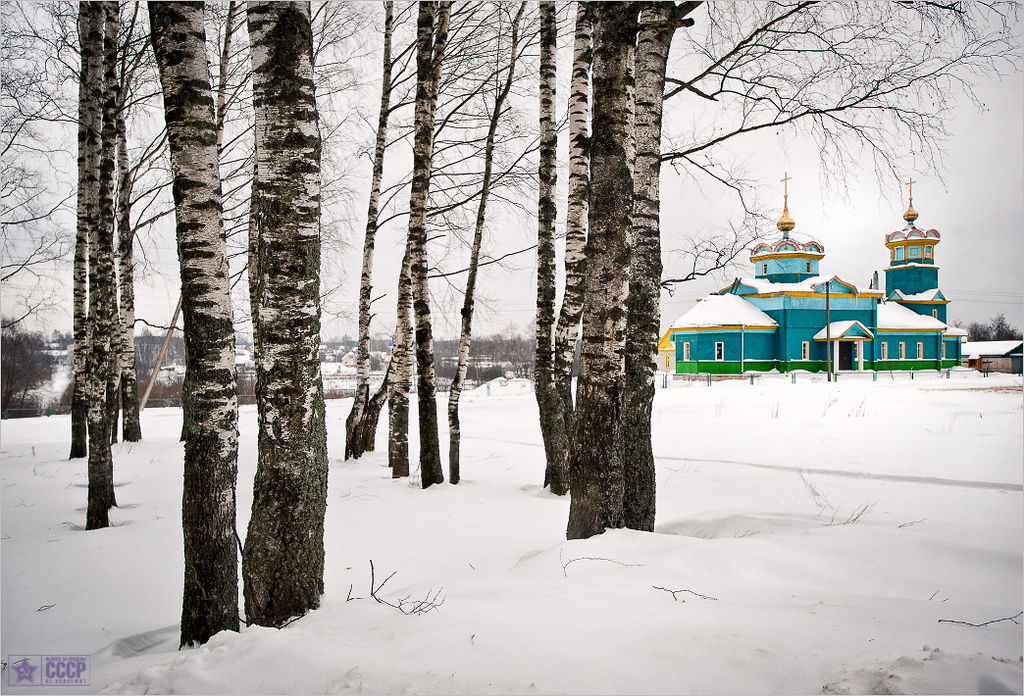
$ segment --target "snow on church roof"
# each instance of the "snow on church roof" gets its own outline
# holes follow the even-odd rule
[[[947,328],[946,324],[930,316],[921,315],[895,302],[881,302],[878,306],[877,323],[878,329],[906,329],[943,330]]]
[[[849,335],[858,338],[873,338],[872,332],[860,322],[855,320],[846,320],[842,321],[832,322],[826,327],[821,329],[814,335],[813,340],[820,341],[828,339],[837,340],[841,339]]]
[[[716,295],[712,294],[699,299],[694,307],[689,310],[672,323],[670,329],[722,326],[778,326],[776,321],[749,302],[734,294]]]
[[[894,289],[890,295],[890,298],[894,298],[905,301],[912,302],[921,302],[937,300],[945,300],[938,289],[932,289],[917,293],[911,294],[905,293],[898,289]]]

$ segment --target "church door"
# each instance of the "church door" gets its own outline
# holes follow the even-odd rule
[[[838,370],[853,370],[853,360],[854,346],[853,342],[847,341],[841,341],[839,344],[839,353]]]

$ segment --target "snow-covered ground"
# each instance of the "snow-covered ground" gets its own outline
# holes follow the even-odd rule
[[[533,393],[515,383],[469,392],[463,396],[463,483],[422,489],[389,477],[383,428],[377,451],[354,463],[341,460],[348,400],[328,403],[330,466],[325,597],[322,608],[279,631],[255,627],[216,636],[203,648],[176,651],[182,580],[180,410],[154,409],[143,414],[144,442],[114,447],[117,500],[111,529],[85,533],[85,460],[68,461],[68,417],[2,422],[2,653],[6,662],[12,655],[89,654],[90,686],[78,692],[169,693],[1022,693],[1022,628],[1012,620],[969,626],[1016,615],[1022,610],[1024,415],[1020,378],[955,372],[951,380],[928,374],[843,379],[832,386],[808,375],[715,382],[675,382],[657,395],[654,420],[658,473],[658,522],[655,534],[616,530],[585,541],[564,541],[568,502],[542,491],[543,457]],[[238,531],[247,528],[256,455],[255,407],[242,407]],[[438,610],[410,616],[369,598],[371,559],[377,583],[396,573],[377,594],[393,603],[435,598]],[[41,693],[42,687],[17,687],[9,665],[1,678],[4,692]]]

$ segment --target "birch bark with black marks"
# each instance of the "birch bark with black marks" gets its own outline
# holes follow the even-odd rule
[[[629,295],[627,310],[625,374],[622,410],[622,454],[624,466],[624,487],[623,510],[625,527],[647,531],[654,530],[656,495],[655,467],[651,436],[651,416],[655,391],[654,379],[657,368],[657,347],[660,324],[660,302],[662,263],[659,225],[662,109],[667,60],[675,28],[642,30],[638,38],[635,61],[636,75],[634,141],[636,146]],[[641,24],[667,25],[673,7],[653,2],[641,11]]]
[[[117,118],[120,111],[118,72],[118,35],[120,26],[119,3],[112,1],[105,5],[104,26],[103,114],[102,118],[100,175],[101,179],[100,202],[101,224],[109,228],[111,256],[109,278],[110,285],[109,296],[104,302],[110,317],[109,351],[105,371],[105,399],[110,444],[118,443],[118,429],[120,362],[123,340],[118,307],[118,283],[115,245],[116,239],[116,193],[117,171],[116,159],[117,147]]]
[[[238,630],[238,579],[235,490],[237,477],[237,388],[234,357],[235,346],[223,224],[214,109],[206,55],[202,4],[187,2],[153,2],[149,4],[154,50],[159,68],[172,168],[177,244],[181,273],[181,299],[186,357],[182,404],[188,414],[185,431],[182,513],[185,564],[180,646],[203,643],[220,630]]]
[[[71,441],[70,458],[86,457],[88,453],[88,388],[87,365],[90,337],[88,310],[89,241],[93,235],[92,228],[98,216],[100,140],[102,123],[102,70],[103,13],[101,7],[92,3],[81,3],[78,9],[81,65],[80,69],[78,113],[78,187],[76,236],[73,271],[73,300],[74,378],[71,419]]]
[[[569,100],[569,152],[568,195],[566,211],[565,252],[565,288],[555,332],[554,378],[556,391],[559,397],[558,407],[568,437],[572,435],[574,407],[572,392],[572,376],[576,346],[579,336],[583,305],[585,248],[587,223],[586,218],[589,199],[589,108],[590,74],[593,55],[592,46],[592,17],[589,3],[579,1],[577,8],[572,71]]]
[[[315,94],[309,2],[251,2],[247,12],[253,66],[256,170],[251,213],[254,217],[257,236],[257,329],[259,350],[256,368],[256,391],[259,423],[258,456],[252,512],[242,558],[247,622],[276,627],[319,606],[324,587],[324,522],[327,488],[327,444],[322,381],[318,356],[320,345],[320,165],[322,148]]]
[[[119,95],[116,125],[117,151],[117,214],[118,248],[119,329],[121,337],[119,348],[121,417],[122,421],[122,436],[125,442],[139,441],[142,437],[139,410],[138,384],[135,365],[134,334],[135,311],[134,306],[134,264],[133,255],[134,233],[130,220],[132,181],[127,142],[125,116],[125,95],[123,91]],[[126,78],[122,73],[120,82],[123,86]]]
[[[628,256],[626,238],[633,202],[633,150],[630,123],[631,63],[637,28],[636,4],[611,2],[594,6],[593,116],[591,151],[591,198],[589,212],[589,232],[586,249],[587,273],[583,310],[583,342],[575,412],[575,429],[570,448],[571,499],[566,538],[586,538],[623,525],[623,468],[619,439],[625,339]]]
[[[356,386],[352,408],[346,421],[346,435],[345,458],[358,458],[363,454],[367,428],[375,431],[377,419],[370,417],[379,415],[379,408],[375,415],[368,412],[369,397],[371,297],[374,248],[377,229],[385,150],[387,143],[388,122],[392,84],[392,66],[393,2],[385,2],[385,17],[382,66],[382,88],[373,159],[371,183],[364,242],[358,306],[358,330]],[[371,432],[370,442],[375,436]]]
[[[554,2],[541,2],[539,6],[541,19],[539,128],[540,138],[538,214],[535,394],[537,400],[546,461],[544,485],[557,495],[564,495],[569,489],[568,463],[568,439],[555,382],[554,364],[555,276],[556,158],[555,104],[557,27]]]
[[[408,477],[410,472],[408,445],[408,421],[409,395],[411,387],[412,331],[412,293],[410,269],[411,257],[407,244],[397,285],[397,313],[391,358],[388,369],[391,376],[388,387],[389,421],[389,446],[388,459],[393,478]]]
[[[415,326],[421,484],[425,488],[445,481],[440,459],[430,298],[427,280],[426,226],[433,146],[434,117],[448,34],[451,2],[443,1],[435,6],[433,2],[422,2],[418,9],[416,62],[417,76],[413,162],[413,178],[411,187],[408,240]]]
[[[109,526],[108,510],[116,505],[113,483],[113,466],[110,442],[112,434],[111,413],[112,382],[116,373],[116,353],[119,342],[117,328],[116,283],[114,264],[114,218],[113,203],[116,96],[117,2],[100,2],[98,6],[102,52],[101,105],[97,194],[94,220],[90,226],[89,255],[89,347],[86,367],[88,403],[88,499],[86,529],[95,529]]]
[[[387,370],[386,368],[382,383],[367,403],[364,417],[368,425],[361,433],[363,439],[361,447],[363,452],[371,452],[375,450],[377,423],[384,405],[388,398],[390,378],[390,362]]]
[[[449,480],[453,485],[460,482],[460,445],[461,433],[459,415],[459,400],[466,377],[471,344],[475,290],[480,252],[492,176],[495,135],[507,98],[513,83],[519,48],[519,27],[527,4],[522,2],[512,23],[508,66],[505,80],[495,97],[484,150],[484,166],[481,190],[470,253],[464,302],[461,312],[461,326],[456,369],[449,391],[447,412],[449,427]]]

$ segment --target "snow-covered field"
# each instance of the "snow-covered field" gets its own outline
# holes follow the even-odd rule
[[[203,648],[176,651],[182,579],[180,410],[152,409],[143,414],[144,442],[114,447],[118,501],[111,529],[85,533],[86,461],[67,461],[69,421],[64,417],[2,422],[2,654],[11,655],[89,654],[91,686],[57,692],[190,693],[1022,693],[1022,627],[1012,620],[967,626],[1018,615],[1022,608],[1024,405],[1020,378],[955,372],[951,380],[930,375],[843,379],[835,386],[803,374],[794,386],[787,375],[707,384],[678,382],[657,394],[654,419],[658,474],[658,522],[655,534],[618,530],[584,541],[564,541],[568,502],[542,491],[543,457],[533,394],[514,384],[464,394],[462,484],[421,490],[388,474],[383,428],[378,451],[354,463],[341,460],[348,401],[328,402],[330,466],[325,597],[322,608],[281,630],[254,628],[218,635]],[[242,407],[238,530],[247,528],[256,455],[255,407]],[[436,598],[438,610],[410,616],[370,598],[370,560],[378,583],[396,573],[377,594],[391,603]],[[4,692],[40,693],[44,687],[19,687],[9,665],[2,676]]]

